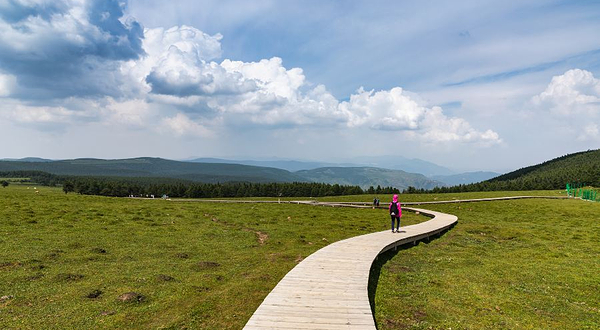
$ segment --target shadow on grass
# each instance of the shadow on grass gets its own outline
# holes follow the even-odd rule
[[[404,250],[409,249],[421,243],[428,244],[432,241],[443,236],[456,225],[454,223],[452,226],[440,233],[421,240],[400,245],[395,249],[391,249],[383,253],[379,254],[377,258],[373,263],[370,270],[368,286],[368,293],[371,310],[376,325],[377,327],[377,320],[375,317],[375,297],[380,275],[382,267],[390,260]]]

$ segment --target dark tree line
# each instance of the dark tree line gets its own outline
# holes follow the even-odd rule
[[[117,197],[154,195],[158,197],[165,195],[172,197],[195,198],[240,197],[315,197],[349,195],[355,195],[367,193],[387,194],[401,192],[397,189],[392,187],[371,187],[365,191],[361,187],[335,184],[297,182],[287,183],[259,183],[239,182],[217,183],[202,183],[172,178],[148,177],[97,177],[56,175],[40,171],[6,171],[0,173],[0,177],[11,177],[26,178],[23,182],[34,182],[39,185],[52,186],[62,185],[64,193],[72,192],[87,195],[96,195]]]
[[[366,192],[368,194],[399,194],[400,190],[396,188],[390,187],[382,187],[379,185],[375,188],[372,186],[369,187]]]
[[[45,172],[39,171],[0,171],[0,177],[11,178],[28,178],[21,181],[26,182],[34,182],[40,185],[47,186],[55,186],[63,182],[63,178],[59,176]]]
[[[147,183],[148,181],[137,183],[136,182],[95,178],[73,178],[63,182],[63,189],[65,193],[73,192],[81,194],[120,197],[133,196],[148,196],[153,195],[159,197],[165,195],[170,197],[193,198],[250,197],[317,197],[362,194],[363,190],[357,186],[345,186],[336,184],[310,183],[299,182],[287,183],[250,183],[246,182],[224,183],[199,183],[189,182],[167,183]]]

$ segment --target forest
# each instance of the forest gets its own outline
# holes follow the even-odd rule
[[[565,189],[566,183],[576,183],[580,185],[587,186],[600,187],[600,150],[591,150],[562,156],[536,165],[523,168],[517,170],[486,181],[470,184],[447,187],[437,187],[430,190],[418,189],[410,187],[402,192],[406,193],[451,193],[468,192],[491,191],[512,191],[535,190],[544,190]]]
[[[120,177],[97,177],[61,176],[38,171],[5,171],[0,173],[0,177],[9,177],[28,178],[22,181],[48,186],[56,186],[61,185],[65,193],[76,193],[86,195],[96,195],[116,197],[139,196],[152,196],[160,197],[164,195],[171,197],[190,198],[253,197],[314,197],[352,195],[367,193],[385,194],[400,193],[398,189],[391,187],[371,187],[366,191],[358,186],[318,183],[297,182],[287,183],[261,183],[239,182],[215,183],[201,183],[178,179],[149,177],[126,178]]]

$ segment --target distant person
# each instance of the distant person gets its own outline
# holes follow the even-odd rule
[[[391,225],[392,233],[397,232],[399,232],[400,224],[400,220],[402,216],[401,205],[399,201],[398,203],[398,195],[394,195],[393,197],[393,201],[391,202],[389,206],[389,210],[391,218]],[[394,225],[395,221],[397,221],[396,228],[396,230],[394,230]]]
[[[377,197],[376,202],[376,206],[379,207],[380,203],[380,201]]]
[[[377,206],[377,198],[375,197],[373,201],[373,206]]]

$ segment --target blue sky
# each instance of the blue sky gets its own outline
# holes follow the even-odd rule
[[[12,0],[0,2],[0,137],[9,144],[3,148],[0,158],[35,156],[51,158],[157,156],[178,159],[193,157],[286,158],[339,162],[362,156],[400,155],[425,159],[454,169],[507,171],[569,153],[600,147],[600,2],[596,1],[300,1],[162,1]]]

